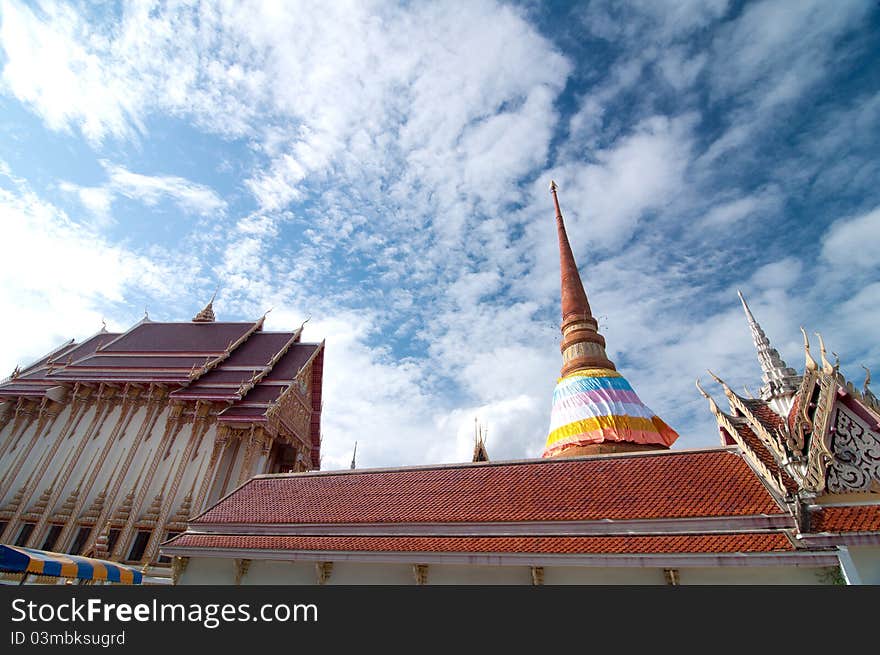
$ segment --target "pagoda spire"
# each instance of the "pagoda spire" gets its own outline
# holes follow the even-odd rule
[[[794,369],[788,367],[776,349],[772,348],[770,342],[765,333],[754,317],[741,291],[737,290],[737,293],[741,301],[751,333],[763,374],[762,379],[764,384],[759,391],[760,398],[768,402],[791,397],[797,392],[801,380]]]
[[[557,184],[551,180],[550,189],[554,203],[560,255],[562,327],[563,340],[560,347],[563,358],[562,376],[577,370],[589,368],[600,368],[616,370],[605,351],[605,340],[598,332],[598,323],[592,315],[590,307],[568,238],[557,194]]]

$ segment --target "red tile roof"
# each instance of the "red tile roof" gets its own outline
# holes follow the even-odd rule
[[[796,482],[792,479],[784,469],[780,467],[775,458],[755,433],[744,420],[735,418],[732,422],[736,428],[739,435],[752,450],[758,458],[768,469],[773,474],[774,478],[781,477],[786,490],[793,493],[797,491],[798,487]]]
[[[759,422],[767,429],[771,431],[782,431],[785,427],[785,420],[775,412],[765,401],[758,399],[741,399],[743,403],[752,413]]]
[[[376,537],[350,536],[334,537],[219,535],[184,533],[163,546],[198,548],[307,551],[431,552],[558,554],[746,553],[759,552],[790,551],[795,549],[782,533],[754,533],[699,535],[607,537]]]
[[[467,464],[454,466],[267,476],[254,478],[191,522],[195,523],[300,524],[446,522],[570,521],[768,515],[781,515],[782,511],[740,455],[729,450],[714,450],[550,460],[528,460],[520,462]]]
[[[829,506],[814,510],[811,514],[811,532],[880,532],[880,505],[859,505],[857,506]]]

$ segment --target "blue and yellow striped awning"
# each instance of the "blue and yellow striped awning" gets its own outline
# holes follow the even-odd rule
[[[22,547],[0,544],[0,570],[8,572],[21,572],[33,574],[114,582],[124,584],[142,584],[142,573],[132,568],[109,561],[68,554],[57,553]]]

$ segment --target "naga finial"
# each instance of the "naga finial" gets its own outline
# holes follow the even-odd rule
[[[822,364],[822,368],[823,372],[829,375],[834,374],[834,368],[827,358],[827,354],[825,345],[821,334],[817,332],[816,335],[819,341],[820,345],[820,355]]]
[[[866,376],[863,385],[863,395],[867,395],[869,391],[869,386],[871,382],[871,373],[869,368],[863,365],[860,366],[866,371]]]
[[[810,351],[810,347],[806,331],[802,326],[800,329],[803,335],[804,342],[805,358],[805,365],[806,369],[810,371],[814,371],[818,369],[818,365],[812,357]]]
[[[710,411],[716,416],[720,414],[720,411],[713,397],[705,391],[701,385],[699,377],[695,381],[695,385],[700,394],[709,401]]]

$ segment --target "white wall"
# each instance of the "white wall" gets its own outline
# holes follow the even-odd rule
[[[830,584],[832,579],[829,568],[787,566],[752,567],[731,566],[725,567],[679,569],[680,584],[687,585],[715,584],[722,585],[751,584]],[[618,567],[565,567],[544,567],[544,583],[548,585],[580,584],[585,585],[665,585],[666,581],[662,568]],[[427,583],[441,585],[532,585],[530,566],[477,566],[438,564],[429,565]],[[336,562],[327,584],[336,585],[382,584],[391,585],[414,585],[415,580],[411,564],[347,562]],[[256,585],[266,584],[309,585],[317,583],[314,562],[289,562],[253,560],[241,584]],[[178,584],[233,584],[234,560],[217,558],[192,558]]]
[[[848,550],[854,564],[858,575],[862,584],[880,584],[880,547],[876,546],[850,546]]]

